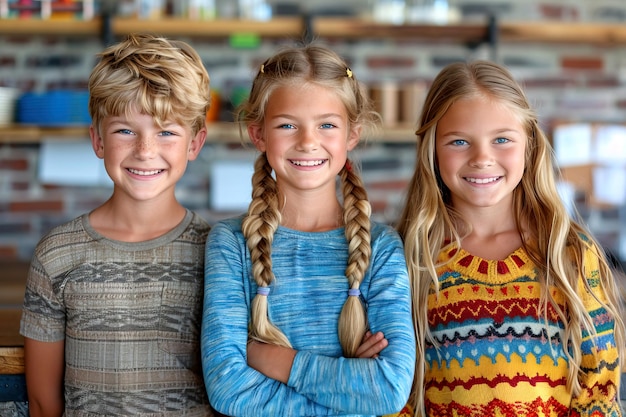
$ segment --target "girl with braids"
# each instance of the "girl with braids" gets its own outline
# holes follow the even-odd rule
[[[312,45],[284,50],[267,60],[256,75],[248,100],[240,107],[237,119],[246,125],[250,139],[260,153],[254,167],[252,201],[245,216],[216,223],[207,239],[204,310],[201,341],[204,376],[210,401],[218,411],[230,416],[256,416],[379,415],[400,411],[408,398],[413,379],[415,351],[409,283],[401,242],[394,228],[370,221],[370,206],[361,180],[346,154],[358,144],[363,129],[374,127],[379,120],[362,88],[344,61],[326,47]],[[342,183],[342,198],[337,194],[337,175]]]
[[[624,331],[616,280],[598,243],[578,221],[569,216],[557,192],[551,148],[520,86],[505,68],[488,61],[449,64],[434,80],[426,99],[418,126],[416,167],[398,227],[403,240],[412,284],[416,330],[419,335],[413,401],[417,416],[621,416],[617,397],[624,346]]]

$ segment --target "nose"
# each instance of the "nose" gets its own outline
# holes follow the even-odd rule
[[[477,168],[485,168],[493,165],[494,161],[489,145],[475,144],[473,147],[473,151],[469,162],[470,166]]]
[[[136,158],[141,160],[150,159],[154,157],[156,153],[157,145],[157,141],[153,138],[149,136],[145,135],[139,135],[135,141],[134,151]]]
[[[301,129],[298,136],[297,149],[308,152],[312,151],[317,149],[319,145],[319,142],[315,132],[308,129]]]

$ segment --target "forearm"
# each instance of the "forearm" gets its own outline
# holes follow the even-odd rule
[[[59,417],[63,415],[64,409],[63,384],[64,364],[64,342],[39,342],[25,337],[25,373],[29,405],[29,413],[31,417]]]
[[[63,400],[59,398],[59,401],[49,401],[45,402],[45,403],[33,398],[29,394],[29,405],[28,403],[29,415],[31,417],[60,417],[63,415],[64,407]]]
[[[281,382],[287,384],[296,353],[294,349],[254,341],[250,341],[247,346],[247,361],[248,365],[268,377]]]

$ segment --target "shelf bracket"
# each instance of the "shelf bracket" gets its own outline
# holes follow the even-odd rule
[[[115,36],[113,32],[112,25],[112,21],[116,14],[117,5],[118,1],[106,1],[101,4],[100,8],[101,22],[101,30],[100,35],[103,45],[107,46],[112,45],[115,41]]]
[[[311,43],[315,39],[314,26],[314,16],[310,13],[305,13],[302,15],[303,23],[303,28],[302,41],[307,45]]]
[[[494,14],[490,14],[487,19],[486,28],[486,32],[483,38],[475,41],[469,42],[465,45],[470,49],[475,50],[486,43],[490,47],[490,60],[496,61],[498,56],[497,51],[499,40],[499,26],[497,18]]]

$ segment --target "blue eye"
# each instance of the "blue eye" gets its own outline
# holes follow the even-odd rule
[[[126,134],[133,134],[133,132],[131,130],[127,129],[120,129],[115,132],[115,133]]]
[[[174,135],[174,133],[169,131],[164,131],[160,132],[160,135],[163,136],[170,136]]]
[[[291,124],[285,123],[286,124],[282,124],[278,126],[281,129],[291,129],[295,128],[295,126]]]
[[[320,126],[320,127],[324,129],[329,129],[335,127],[335,125],[331,123],[325,123]]]
[[[452,145],[457,146],[462,146],[467,144],[467,141],[466,141],[462,139],[456,139],[451,142]]]
[[[497,143],[500,144],[509,142],[509,139],[502,137],[495,139],[496,144]]]

